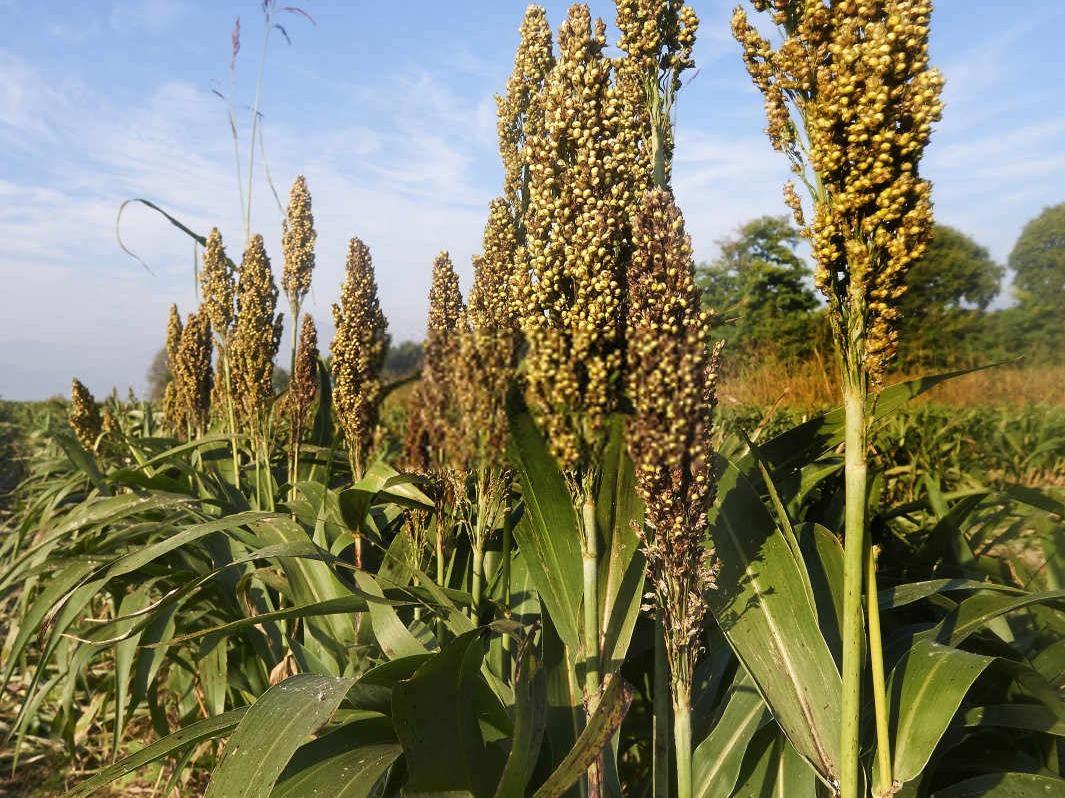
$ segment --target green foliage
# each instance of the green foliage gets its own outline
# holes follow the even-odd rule
[[[1053,306],[1060,309],[1065,298],[1065,202],[1044,210],[1041,214],[1026,225],[1010,255],[1009,264],[1015,275],[1014,284],[1018,299],[1024,304]]]
[[[901,316],[899,327],[900,340],[899,361],[903,366],[950,366],[979,359],[986,308],[999,293],[1003,268],[994,262],[987,250],[968,236],[952,227],[936,224],[932,240],[924,256],[913,265],[907,280],[907,290],[898,305]]]
[[[698,282],[703,291],[705,303],[732,321],[721,333],[727,343],[732,364],[770,348],[785,360],[809,356],[815,339],[817,299],[810,283],[811,271],[797,251],[800,235],[786,217],[764,216],[744,224],[734,236],[721,244],[721,255],[714,262],[698,266]]]

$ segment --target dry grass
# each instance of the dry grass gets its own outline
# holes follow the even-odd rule
[[[757,366],[723,378],[718,394],[722,406],[736,405],[775,406],[802,409],[818,409],[838,404],[839,389],[833,364],[812,360],[795,364],[767,358]],[[1006,366],[982,370],[950,380],[927,393],[919,401],[959,407],[1036,404],[1065,406],[1065,365],[1051,366]],[[893,383],[916,377],[920,374],[895,373],[888,376],[887,383]]]

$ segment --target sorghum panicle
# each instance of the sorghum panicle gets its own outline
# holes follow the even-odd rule
[[[211,323],[213,330],[221,342],[227,341],[234,318],[234,270],[232,262],[225,253],[221,235],[217,228],[212,228],[207,240],[203,255],[200,282],[202,297],[202,305]]]
[[[71,396],[71,402],[69,412],[69,422],[78,440],[84,448],[91,451],[102,431],[102,420],[94,398],[91,392],[75,377],[72,381]]]
[[[498,115],[497,128],[501,156],[504,168],[504,196],[515,214],[521,215],[525,207],[528,163],[526,141],[543,129],[543,110],[540,93],[548,74],[554,66],[551,31],[544,8],[531,4],[527,9],[520,28],[520,41],[514,58],[514,68],[507,82],[505,93],[496,97]]]
[[[484,254],[474,258],[474,278],[466,310],[461,316],[457,327],[458,341],[455,371],[455,397],[461,418],[458,429],[463,440],[460,446],[467,460],[497,470],[503,467],[508,432],[506,410],[506,397],[517,366],[519,343],[517,324],[509,297],[510,280],[513,270],[515,246],[513,225],[504,199],[492,201],[484,238]]]
[[[274,359],[277,353],[282,332],[282,314],[276,314],[278,292],[265,249],[262,236],[257,234],[250,241],[243,257],[236,289],[236,315],[229,354],[234,400],[246,422],[260,419],[268,408],[273,392]]]
[[[176,304],[170,304],[165,343],[165,349],[167,356],[167,367],[170,377],[164,389],[163,400],[163,414],[168,424],[174,432],[182,432],[186,427],[184,407],[176,381],[177,360],[183,325]]]
[[[340,300],[332,309],[336,331],[331,347],[334,382],[334,401],[340,423],[344,431],[349,453],[356,470],[361,469],[370,450],[377,425],[382,391],[381,373],[388,346],[387,321],[380,306],[370,250],[359,238],[353,238],[349,245],[345,279],[341,289]]]
[[[813,213],[809,225],[802,227],[817,260],[815,283],[829,299],[830,313],[838,343],[851,360],[863,364],[873,383],[881,376],[896,347],[897,301],[905,290],[906,271],[925,252],[933,224],[929,183],[919,177],[919,162],[941,111],[942,74],[929,66],[928,45],[932,0],[844,0],[835,3],[759,0],[753,5],[760,11],[769,10],[786,35],[784,42],[776,51],[752,26],[742,8],[735,9],[732,25],[752,79],[765,96],[769,136],[775,148],[789,155],[796,171],[812,189]],[[793,186],[784,195],[798,222],[807,219]]]
[[[283,227],[282,248],[284,258],[282,284],[283,290],[293,307],[299,306],[310,288],[315,260],[314,250],[316,239],[311,199],[303,174],[295,179],[290,192],[289,205]]]
[[[696,284],[691,245],[679,210],[669,192],[656,188],[645,194],[635,217],[633,233],[634,250],[628,276],[630,307],[628,317],[627,384],[634,411],[628,422],[629,447],[635,466],[636,489],[646,506],[644,526],[639,528],[654,596],[654,608],[661,619],[674,676],[689,683],[700,648],[699,636],[706,610],[705,593],[713,587],[714,569],[712,551],[706,547],[707,516],[714,494],[711,433],[719,352],[709,341],[713,313],[701,307],[701,292]]]
[[[681,74],[695,65],[692,55],[699,21],[693,9],[679,0],[618,0],[616,22],[621,35],[617,46],[627,54],[617,63],[618,85],[640,134],[640,147],[643,155],[638,166],[646,179],[651,181],[655,158],[662,158],[662,180],[668,185],[671,170],[673,149],[672,105],[677,91],[681,88]]]
[[[530,198],[526,214],[526,253],[530,279],[521,281],[521,325],[528,344],[527,395],[530,406],[547,433],[553,452],[566,470],[593,461],[602,444],[605,417],[619,405],[624,354],[624,284],[628,247],[628,220],[635,197],[633,175],[636,165],[635,133],[624,113],[624,104],[612,80],[612,64],[603,51],[606,45],[605,26],[601,19],[593,26],[587,6],[573,5],[559,33],[560,56],[543,89],[545,130],[528,138]]]
[[[212,359],[213,347],[211,325],[206,311],[202,307],[199,312],[189,314],[185,322],[178,347],[174,379],[184,416],[195,430],[201,431],[206,427],[210,406],[210,400],[213,381]]]
[[[300,428],[317,396],[318,388],[318,365],[319,355],[316,326],[311,315],[304,315],[302,322],[295,360],[295,367],[290,381],[287,400],[293,428]]]

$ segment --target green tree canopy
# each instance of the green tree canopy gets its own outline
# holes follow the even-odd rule
[[[1015,272],[1014,283],[1016,294],[1022,304],[1029,303],[1060,306],[1065,299],[1065,203],[1044,209],[1041,214],[1026,225],[1014,247],[1009,259],[1009,266]]]
[[[801,236],[786,217],[764,216],[742,225],[734,236],[721,243],[721,255],[711,263],[698,266],[698,279],[706,303],[727,317],[734,317],[734,323],[727,326],[723,334],[729,345],[729,360],[734,363],[770,347],[786,359],[806,356],[813,347],[818,301],[809,281],[810,269],[796,250]]]
[[[924,256],[913,265],[907,279],[908,290],[898,302],[901,314],[899,359],[901,365],[946,365],[969,359],[978,345],[977,341],[986,308],[999,292],[1004,269],[992,259],[987,249],[954,227],[938,224],[934,228],[932,240]]]

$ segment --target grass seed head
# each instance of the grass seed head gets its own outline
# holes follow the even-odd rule
[[[546,129],[529,139],[529,202],[525,217],[525,255],[530,277],[522,286],[521,325],[528,344],[527,395],[529,404],[546,430],[553,452],[567,471],[594,460],[602,445],[605,417],[617,408],[621,393],[624,356],[624,276],[628,245],[628,220],[635,196],[636,134],[624,112],[624,104],[612,80],[612,62],[603,53],[606,46],[605,26],[601,19],[593,25],[588,8],[579,4],[572,6],[558,36],[560,55],[542,90]]]
[[[713,587],[713,555],[706,547],[707,516],[714,494],[711,433],[719,352],[710,343],[712,312],[701,308],[701,292],[696,283],[691,244],[680,212],[669,193],[657,188],[645,194],[634,219],[632,260],[628,275],[630,299],[627,335],[627,381],[633,412],[628,422],[629,445],[635,466],[636,488],[646,507],[645,524],[640,530],[657,612],[666,632],[667,649],[675,676],[690,679],[699,650],[699,636],[707,607],[703,596]]]
[[[229,354],[232,387],[235,401],[243,419],[247,422],[261,418],[269,406],[273,391],[274,359],[277,353],[282,332],[282,314],[276,313],[278,292],[265,249],[262,236],[258,234],[252,237],[244,254],[237,283],[236,302],[236,316]]]
[[[284,261],[282,284],[284,292],[293,307],[299,307],[310,288],[315,260],[314,250],[316,239],[311,200],[304,176],[300,175],[295,179],[290,192],[289,205],[283,227],[282,246]]]
[[[318,387],[318,363],[319,355],[317,333],[313,317],[305,314],[302,321],[295,361],[295,367],[290,381],[288,395],[288,406],[294,427],[300,427],[317,395]]]
[[[216,335],[223,341],[227,341],[234,318],[234,271],[232,262],[225,253],[221,235],[217,228],[212,228],[207,240],[203,255],[200,282],[202,297],[202,303]]]
[[[69,422],[78,440],[85,449],[92,451],[102,431],[102,422],[98,407],[92,393],[75,377],[72,381],[71,396],[71,402],[69,412]]]
[[[174,378],[184,417],[195,430],[202,431],[207,425],[213,381],[212,359],[213,349],[211,325],[206,310],[202,308],[199,312],[189,314],[185,322],[178,348]]]
[[[334,382],[334,402],[354,468],[360,471],[370,451],[377,425],[382,391],[381,373],[388,347],[387,321],[381,309],[370,250],[359,238],[353,238],[349,245],[345,277],[338,304],[332,305],[336,331],[331,347]]]
[[[496,96],[498,117],[497,126],[501,158],[504,166],[504,197],[514,211],[520,215],[525,205],[528,162],[526,147],[527,140],[543,130],[543,110],[540,94],[546,78],[554,65],[551,30],[544,9],[536,5],[529,5],[520,27],[520,39],[514,60],[514,68],[507,82],[505,94]]]
[[[804,229],[817,262],[814,282],[826,296],[838,343],[851,360],[862,363],[873,382],[878,381],[896,348],[897,301],[905,290],[906,271],[926,250],[932,226],[931,186],[919,176],[919,163],[941,112],[942,74],[929,66],[928,45],[932,0],[888,0],[833,3],[759,0],[754,7],[769,12],[786,33],[783,44],[774,50],[749,21],[742,7],[733,12],[733,33],[741,44],[749,74],[765,97],[769,137],[774,147],[789,156],[797,173],[819,188],[812,194],[813,213]],[[785,199],[798,220],[806,219],[794,189],[785,188]]]

